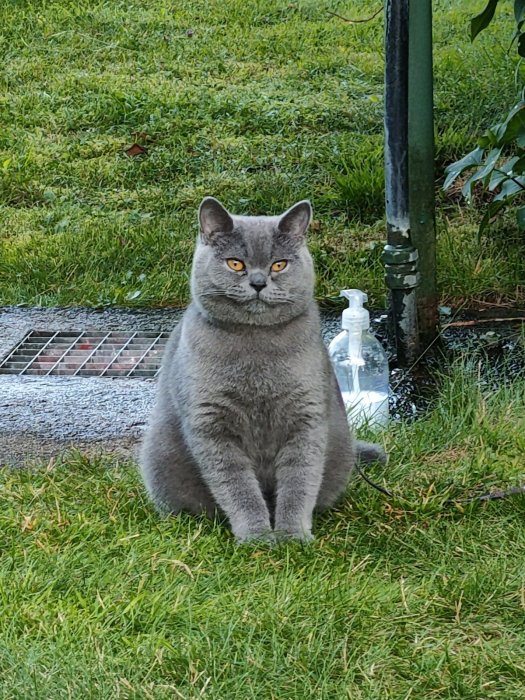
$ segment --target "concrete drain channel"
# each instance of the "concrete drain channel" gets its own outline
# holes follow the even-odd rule
[[[172,329],[181,317],[182,311],[173,309],[135,311],[128,309],[59,309],[6,307],[0,309],[0,466],[25,466],[40,465],[72,447],[88,454],[110,453],[127,458],[134,456],[154,400],[156,379],[167,340]]]

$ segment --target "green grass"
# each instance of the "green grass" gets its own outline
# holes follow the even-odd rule
[[[358,286],[368,290],[372,304],[383,301],[384,289],[380,252],[384,235],[382,177],[382,19],[351,26],[328,14],[329,9],[348,16],[366,16],[377,9],[377,2],[258,0],[124,2],[120,0],[95,0],[82,4],[66,0],[38,3],[21,0],[5,0],[0,9],[0,123],[0,304],[184,304],[188,296],[188,276],[196,225],[195,209],[205,193],[220,197],[234,212],[277,213],[304,196],[312,199],[318,223],[310,238],[318,272],[318,296],[333,300],[341,287]],[[479,0],[435,2],[435,88],[438,178],[445,164],[471,148],[475,137],[513,102],[515,55],[507,50],[512,24],[511,7],[500,10],[496,23],[471,45],[468,39],[468,18],[484,4]],[[503,240],[488,238],[481,248],[474,242],[479,211],[458,210],[440,195],[439,229],[440,283],[444,300],[500,298],[516,302],[523,300],[524,259],[522,243],[516,241],[511,261],[507,261],[508,236],[515,236],[514,223],[506,227]],[[136,139],[148,147],[148,156],[128,159],[123,151]]]
[[[398,495],[390,502],[359,480],[339,508],[317,520],[313,545],[286,544],[274,549],[235,546],[229,531],[217,524],[190,516],[160,519],[152,510],[133,466],[74,455],[35,471],[1,470],[0,551],[0,683],[2,700],[207,698],[213,700],[361,698],[366,699],[489,698],[522,699],[525,680],[525,574],[525,499],[520,497],[485,504],[461,505],[464,496],[524,481],[525,425],[525,380],[481,390],[476,365],[469,370],[454,369],[429,415],[415,423],[394,425],[384,438],[392,459],[388,471],[372,470]]]

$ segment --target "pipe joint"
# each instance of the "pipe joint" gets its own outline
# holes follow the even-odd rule
[[[418,271],[418,253],[416,249],[411,246],[406,247],[387,245],[383,249],[382,260],[385,266],[385,279],[387,286],[391,289],[411,289],[417,287],[420,281],[420,275]]]
[[[394,245],[388,244],[383,247],[382,259],[385,264],[392,265],[399,265],[403,264],[416,263],[417,268],[418,255],[418,251],[410,245]]]

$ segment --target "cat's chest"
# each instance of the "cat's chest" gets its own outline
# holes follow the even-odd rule
[[[220,427],[221,434],[234,435],[261,468],[271,463],[277,452],[287,441],[297,425],[302,423],[306,405],[321,401],[321,388],[316,381],[314,386],[304,378],[296,366],[290,364],[289,358],[255,355],[251,357],[230,355],[226,363],[216,361],[214,370],[209,376],[209,382],[200,382],[197,402],[199,406],[212,407],[214,427]]]
[[[237,393],[240,399],[249,397],[268,398],[275,398],[293,390],[296,386],[303,383],[305,378],[304,373],[313,370],[319,361],[313,348],[308,351],[289,345],[284,337],[274,338],[268,333],[259,335],[235,337],[229,336],[220,342],[204,344],[201,352],[196,360],[206,375],[218,389],[226,389],[230,392]]]
[[[301,404],[309,401],[321,392],[321,369],[322,359],[314,344],[309,348],[303,349],[291,343],[282,335],[274,338],[271,333],[254,333],[241,336],[206,333],[193,338],[194,343],[191,352],[185,352],[184,373],[188,379],[191,398],[199,402],[204,401],[223,407],[226,417],[231,412],[244,414],[251,423],[263,430],[269,427],[274,430],[290,415],[301,410]]]
[[[292,355],[255,348],[244,347],[242,352],[233,348],[229,351],[216,351],[200,358],[206,378],[207,393],[217,395],[223,395],[229,397],[239,405],[245,406],[251,413],[267,412],[268,406],[272,404],[274,412],[278,410],[280,405],[287,403],[287,398],[303,381],[299,368],[300,360]]]
[[[184,330],[181,345],[181,369],[198,396],[219,401],[225,404],[230,403],[254,416],[270,414],[280,420],[283,413],[291,411],[300,400],[310,400],[312,394],[319,394],[322,390],[324,363],[322,342],[308,322],[299,321],[284,328],[256,328],[237,333],[214,328],[202,322]]]
[[[322,341],[313,334],[298,344],[298,332],[273,335],[270,331],[239,334],[212,332],[209,328],[199,329],[194,326],[188,339],[183,338],[175,364],[176,373],[175,382],[179,410],[192,424],[205,422],[216,435],[233,436],[261,467],[270,463],[277,452],[298,429],[307,421],[313,410],[319,409],[322,416],[326,379]]]

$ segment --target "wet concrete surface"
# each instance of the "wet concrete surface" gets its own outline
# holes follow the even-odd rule
[[[0,375],[0,465],[22,466],[45,461],[71,447],[90,453],[107,452],[125,456],[134,456],[154,400],[155,382],[150,379],[44,377]],[[410,372],[399,370],[391,362],[391,385],[394,390],[390,400],[391,415],[394,419],[415,417],[428,406],[435,394],[436,383],[435,375],[447,365],[447,356],[471,347],[482,350],[491,364],[510,374],[525,370],[525,354],[520,326],[509,321],[493,325],[451,326],[444,330],[441,351],[433,355],[427,364]],[[177,324],[184,312],[179,309],[148,309],[142,310],[69,308],[65,309],[6,307],[0,309],[0,360],[31,330],[169,331]],[[322,335],[327,344],[340,330],[340,311],[322,310]],[[386,317],[380,313],[372,313],[372,331],[386,343]],[[451,322],[451,318],[444,317],[444,326]]]
[[[55,455],[64,446],[98,446],[111,451],[128,452],[138,441],[153,402],[155,386],[153,380],[51,377],[24,377],[5,375],[0,377],[0,463],[19,463],[27,457]]]
[[[0,464],[19,466],[32,462],[45,460],[70,447],[92,452],[112,452],[121,455],[134,455],[154,400],[155,383],[148,379],[123,379],[72,377],[47,377],[0,375]],[[30,330],[73,331],[82,330],[169,331],[180,321],[183,311],[179,309],[148,310],[112,309],[97,310],[84,308],[39,308],[5,307],[0,309],[0,358],[5,357]]]

